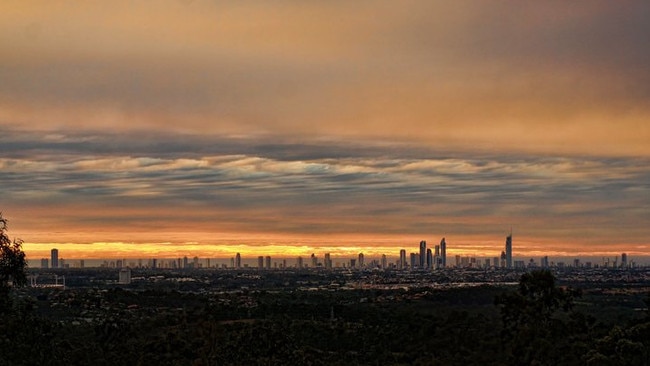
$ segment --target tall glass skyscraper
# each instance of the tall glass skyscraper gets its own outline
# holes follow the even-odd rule
[[[512,268],[512,234],[510,234],[506,239],[505,249],[506,259],[506,267],[508,268]]]
[[[419,266],[421,268],[425,268],[426,260],[426,240],[425,242],[424,240],[420,242],[420,247]]]
[[[446,241],[444,237],[443,237],[440,243],[440,247],[441,253],[440,252],[441,258],[441,264],[443,268],[446,268]]]
[[[400,252],[399,269],[402,270],[406,268],[407,264],[406,255],[406,251],[405,249],[401,249]]]
[[[59,266],[58,251],[59,250],[55,248],[51,250],[51,268],[58,268]]]

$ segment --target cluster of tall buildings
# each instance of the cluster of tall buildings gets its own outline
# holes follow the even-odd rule
[[[51,249],[51,254],[50,258],[41,258],[41,268],[69,268],[69,265],[64,258],[59,258],[59,252],[57,248]],[[83,267],[84,265],[84,260],[80,260],[80,266]]]
[[[439,245],[435,245],[433,251],[429,248],[427,248],[427,242],[424,240],[420,241],[419,246],[419,252],[411,252],[409,258],[408,263],[405,249],[400,250],[399,260],[398,260],[396,268],[401,270],[406,269],[436,269],[445,268],[447,265],[447,245],[446,240],[443,236]]]

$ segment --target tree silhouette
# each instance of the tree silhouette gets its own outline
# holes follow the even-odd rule
[[[0,296],[6,298],[9,292],[11,285],[16,286],[21,286],[27,283],[27,279],[25,270],[27,265],[24,252],[22,250],[22,241],[18,239],[11,240],[6,233],[7,231],[7,221],[0,212]]]
[[[497,297],[496,304],[500,306],[503,324],[502,340],[504,346],[511,356],[511,361],[516,364],[556,365],[561,364],[573,364],[569,358],[568,349],[572,345],[568,342],[570,330],[567,326],[566,315],[572,308],[574,298],[580,294],[576,291],[563,289],[556,286],[555,278],[551,272],[546,270],[528,272],[522,275],[517,292],[509,293]]]

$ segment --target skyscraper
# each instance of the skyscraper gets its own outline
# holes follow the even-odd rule
[[[312,268],[316,268],[318,265],[318,260],[317,256],[313,253],[311,255],[311,266]]]
[[[58,250],[59,249],[53,248],[51,251],[51,268],[57,268],[59,267]]]
[[[402,270],[406,268],[407,262],[406,257],[406,253],[405,249],[401,249],[400,252],[400,257],[399,262],[398,269]]]
[[[433,267],[433,254],[431,249],[430,248],[426,250],[426,268],[430,269],[431,268]]]
[[[385,254],[382,254],[381,259],[381,265],[382,269],[386,269],[387,267],[387,258]]]
[[[410,270],[412,270],[416,268],[420,262],[418,255],[418,253],[410,253]]]
[[[426,258],[426,241],[422,240],[420,243],[419,263],[419,267],[421,268],[425,268]]]
[[[365,264],[365,258],[363,253],[359,253],[358,258],[358,267],[360,268],[364,268]]]
[[[505,247],[506,265],[507,268],[512,268],[512,234],[510,234],[506,239]]]
[[[235,267],[236,269],[240,269],[241,267],[241,257],[240,253],[236,253],[235,260]]]
[[[258,269],[260,270],[264,268],[264,257],[262,256],[258,256]]]
[[[627,253],[622,253],[621,258],[621,267],[623,268],[627,268],[628,266],[628,262]]]
[[[549,263],[548,256],[545,256],[541,258],[540,264],[542,268],[547,268],[549,267]]]
[[[265,259],[265,265],[266,269],[271,269],[271,258],[270,256],[266,256]]]
[[[326,253],[325,255],[324,264],[325,268],[330,269],[332,268],[332,264],[331,257],[330,253]]]
[[[446,257],[447,259],[446,252],[446,241],[444,237],[443,237],[440,243],[440,247],[441,253],[440,252],[441,257],[442,267],[445,268],[446,266]]]

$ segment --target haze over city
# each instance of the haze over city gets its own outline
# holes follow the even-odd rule
[[[3,1],[0,5],[0,210],[9,221],[10,235],[21,238],[30,261],[49,256],[55,246],[68,258],[149,258],[263,256],[289,257],[317,255],[398,255],[400,249],[416,248],[421,239],[435,244],[446,236],[450,255],[498,256],[511,229],[514,234],[514,256],[616,257],[624,252],[633,257],[650,256],[650,4],[642,1],[536,2],[417,1],[299,2],[176,0],[149,2],[119,1],[108,2],[36,1]]]

